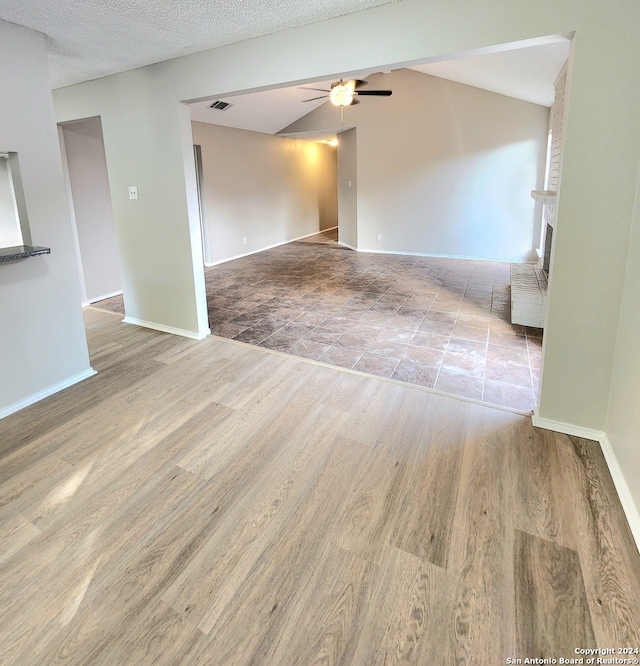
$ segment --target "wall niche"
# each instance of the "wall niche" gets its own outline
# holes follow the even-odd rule
[[[0,151],[0,261],[9,261],[49,253],[49,248],[33,246],[31,236],[17,153],[9,151]]]

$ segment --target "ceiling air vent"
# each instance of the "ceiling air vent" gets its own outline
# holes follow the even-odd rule
[[[231,104],[223,101],[218,100],[213,102],[213,103],[209,105],[209,108],[216,109],[221,111],[225,110],[231,106]]]

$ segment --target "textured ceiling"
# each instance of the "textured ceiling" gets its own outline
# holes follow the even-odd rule
[[[0,0],[0,18],[44,33],[47,40],[52,87],[56,88],[96,78],[184,55],[319,21],[396,1],[390,0],[39,0]]]

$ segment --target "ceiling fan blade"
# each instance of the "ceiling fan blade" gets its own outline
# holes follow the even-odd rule
[[[299,87],[299,89],[304,90],[309,90],[325,92],[327,93],[331,91],[326,89],[321,89],[313,87]]]
[[[360,96],[385,96],[387,97],[392,95],[392,90],[369,90],[361,91],[359,90],[354,93]]]
[[[324,96],[320,96],[300,101],[305,102],[315,101],[319,99],[328,98],[328,95],[322,95]]]

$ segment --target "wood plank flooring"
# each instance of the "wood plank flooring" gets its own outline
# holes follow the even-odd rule
[[[509,659],[575,657],[574,648],[640,647],[640,560],[597,443],[535,429],[529,418],[217,338],[196,342],[120,323],[119,316],[88,309],[86,321],[95,376],[0,422],[0,664],[206,664],[241,665],[504,664]]]

